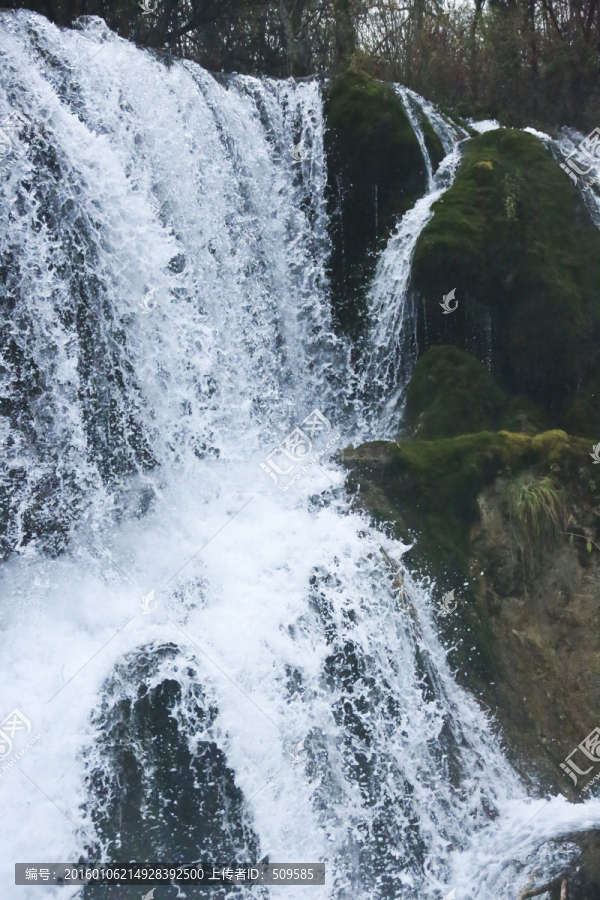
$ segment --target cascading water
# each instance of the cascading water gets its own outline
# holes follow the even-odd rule
[[[437,111],[411,90],[396,86],[418,139],[426,162],[429,190],[401,220],[380,258],[368,297],[370,329],[365,342],[364,359],[358,381],[358,394],[362,401],[358,411],[359,433],[367,440],[376,428],[378,438],[395,438],[399,432],[405,390],[417,357],[416,334],[417,317],[414,299],[408,293],[413,254],[420,234],[432,215],[432,206],[452,184],[460,161],[460,142],[466,135],[465,131],[445,121]],[[442,143],[446,155],[434,175],[421,124],[423,114],[428,117]]]
[[[586,136],[573,129],[563,128],[554,141],[547,135],[536,132],[541,139],[550,146],[556,158],[566,174],[577,188],[581,191],[595,224],[600,228],[600,157],[597,144],[591,151],[585,152],[585,146],[581,146]],[[573,162],[567,162],[570,156]]]
[[[536,871],[552,875],[570,848],[550,852],[548,842],[600,822],[600,802],[531,801],[499,749],[489,722],[474,700],[456,685],[439,641],[429,593],[405,575],[404,598],[399,597],[379,546],[398,558],[404,548],[367,525],[342,490],[343,470],[323,456],[318,465],[273,480],[258,464],[316,408],[325,416],[311,418],[316,450],[340,428],[338,446],[353,437],[345,418],[346,349],[332,334],[327,304],[322,105],[319,85],[237,77],[219,81],[189,62],[165,65],[89,20],[79,32],[64,32],[23,11],[0,17],[2,116],[19,108],[34,128],[22,128],[1,176],[3,273],[3,489],[10,505],[2,576],[3,716],[17,707],[40,736],[0,777],[5,828],[0,869],[3,896],[38,897],[39,887],[11,887],[15,862],[95,858],[152,862],[327,861],[327,883],[314,894],[334,898],[425,898],[436,900],[453,886],[457,897],[498,897]],[[459,159],[455,148],[382,260],[374,292],[395,248],[405,255]],[[140,897],[140,888],[88,889],[46,888],[46,896]],[[160,888],[160,897],[203,897],[202,889]],[[287,887],[289,900],[306,895],[306,888]],[[292,153],[299,142],[309,155],[299,162]]]
[[[427,175],[427,185],[428,191],[431,191],[433,180],[433,170],[431,158],[428,150],[426,144],[422,126],[422,109],[418,102],[418,96],[411,90],[400,85],[395,85],[395,91],[401,99],[405,110],[417,139],[425,162]]]

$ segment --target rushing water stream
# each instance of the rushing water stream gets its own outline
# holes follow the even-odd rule
[[[490,723],[473,698],[456,685],[441,646],[429,592],[405,575],[405,601],[400,598],[379,547],[398,560],[404,548],[371,529],[343,490],[344,471],[325,453],[302,470],[306,445],[294,444],[297,462],[287,474],[276,446],[301,423],[311,429],[315,453],[390,432],[383,394],[401,389],[410,367],[397,343],[400,325],[410,330],[410,313],[402,305],[413,247],[435,200],[452,182],[463,138],[415,94],[409,101],[430,115],[448,154],[425,195],[405,217],[383,255],[371,295],[374,324],[368,361],[359,377],[350,373],[348,348],[332,333],[325,270],[328,252],[322,101],[319,85],[232,76],[219,81],[190,62],[165,63],[119,39],[94,19],[79,31],[62,31],[23,11],[0,16],[0,118],[19,109],[33,126],[19,132],[1,170],[3,303],[2,380],[2,493],[11,510],[3,544],[1,636],[3,670],[2,717],[18,708],[41,737],[0,778],[5,825],[1,849],[2,897],[40,897],[40,887],[12,887],[14,862],[142,859],[148,862],[226,861],[327,862],[327,886],[271,888],[260,896],[437,899],[455,887],[457,899],[507,896],[532,873],[557,874],[570,851],[547,842],[600,822],[600,801],[531,800],[500,750]],[[156,898],[206,896],[206,888],[157,888]],[[83,896],[140,897],[140,888],[95,889]],[[45,896],[81,896],[81,888],[45,888]],[[368,410],[360,405],[369,378],[375,385]]]

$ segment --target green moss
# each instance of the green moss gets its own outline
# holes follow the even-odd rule
[[[508,404],[508,398],[495,384],[485,367],[472,356],[451,345],[432,346],[417,362],[407,390],[406,407],[406,423],[420,439],[429,440],[440,437],[497,429],[501,414]]]
[[[377,496],[374,488],[380,490],[388,507],[382,514],[389,519],[389,505],[396,510],[402,522],[418,535],[424,552],[439,570],[447,568],[467,576],[471,529],[478,517],[477,498],[482,489],[501,475],[514,475],[531,468],[542,476],[550,474],[562,482],[579,475],[580,469],[589,470],[589,441],[570,437],[563,431],[553,430],[535,436],[506,432],[486,432],[428,441],[406,440],[400,443],[376,442],[364,445],[356,450],[345,450],[344,460],[351,468],[351,484],[370,482],[373,497]],[[381,510],[374,508],[373,512],[378,517]]]
[[[419,145],[399,97],[390,86],[357,72],[349,72],[332,80],[326,90],[326,129],[325,142],[328,164],[328,201],[330,216],[330,231],[333,247],[330,265],[333,310],[340,328],[356,338],[364,324],[366,291],[376,263],[376,254],[383,246],[398,218],[424,193],[426,186],[426,169]]]
[[[480,135],[465,145],[464,157],[453,185],[433,207],[434,215],[419,237],[413,261],[412,286],[423,299],[424,313],[419,326],[419,341],[422,351],[430,343],[452,343],[482,359],[491,354],[493,378],[511,394],[521,394],[543,407],[553,422],[565,422],[566,411],[576,400],[578,391],[584,391],[596,365],[600,343],[600,235],[580,197],[543,145],[531,134],[503,128]],[[454,287],[460,307],[451,315],[444,316],[437,303]],[[600,427],[600,410],[595,413]]]
[[[454,588],[461,599],[456,615],[440,620],[440,628],[450,648],[461,681],[476,691],[498,678],[497,638],[490,612],[472,580],[469,563],[472,559],[471,532],[479,517],[478,497],[485,487],[494,483],[512,488],[513,511],[520,514],[525,537],[531,544],[535,532],[556,529],[561,524],[566,498],[585,497],[591,509],[599,503],[598,489],[593,480],[594,470],[589,457],[590,443],[584,439],[569,437],[564,431],[555,430],[533,435],[505,432],[484,432],[429,441],[375,442],[345,450],[343,456],[349,471],[348,489],[359,492],[360,502],[374,518],[406,542],[414,541],[413,547],[403,556],[403,562],[417,575],[431,577],[439,600],[445,591]]]
[[[469,354],[451,345],[437,345],[429,348],[417,362],[407,389],[405,418],[413,436],[425,440],[484,431],[502,430],[532,434],[547,430],[547,420],[542,410],[524,397],[509,398],[496,384],[483,364]]]

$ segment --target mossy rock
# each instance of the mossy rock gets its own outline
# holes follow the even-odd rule
[[[522,395],[543,408],[553,423],[563,424],[579,393],[585,391],[600,355],[600,234],[581,198],[539,140],[529,133],[501,128],[474,138],[465,145],[464,157],[452,187],[433,206],[433,217],[423,230],[415,247],[410,288],[420,296],[418,338],[421,353],[431,344],[451,343],[481,359],[491,359],[491,377],[509,393]],[[454,287],[459,308],[450,315],[444,315],[438,302]],[[600,428],[600,408],[592,413]]]
[[[374,271],[377,257],[399,217],[411,207],[426,190],[426,168],[419,144],[400,99],[391,87],[362,73],[350,72],[332,80],[326,89],[326,128],[325,143],[328,165],[328,201],[332,247],[330,266],[333,311],[339,328],[356,339],[365,323],[367,289]]]
[[[372,505],[371,511],[377,520],[393,521],[392,508],[403,526],[418,534],[424,553],[438,572],[450,570],[468,577],[469,570],[470,532],[479,515],[477,501],[478,494],[499,476],[513,476],[528,469],[535,469],[541,476],[550,473],[560,481],[590,476],[590,443],[584,439],[569,437],[563,430],[553,430],[534,435],[506,432],[484,432],[434,440],[406,440],[399,443],[382,441],[367,443],[356,449],[350,448],[344,451],[343,460],[350,469],[349,486],[351,490],[360,485],[362,491],[368,489]]]
[[[562,483],[574,478],[583,481],[590,478],[589,442],[571,438],[563,431],[549,431],[535,436],[505,432],[484,432],[429,441],[415,440],[371,442],[343,451],[343,461],[349,470],[347,481],[348,490],[359,495],[359,504],[385,529],[390,529],[395,537],[414,545],[403,555],[403,562],[418,576],[432,578],[438,595],[450,588],[457,589],[463,601],[459,612],[441,625],[445,637],[456,650],[452,661],[463,673],[465,683],[478,688],[489,682],[497,666],[496,647],[488,616],[477,596],[470,569],[472,528],[479,519],[478,496],[500,476],[512,477],[531,468],[541,475],[550,474]]]
[[[417,362],[408,386],[406,398],[406,422],[415,437],[425,440],[460,434],[467,434],[496,429],[502,412],[507,407],[508,399],[504,392],[497,387],[483,364],[470,355],[451,345],[431,346]]]
[[[417,362],[407,389],[405,413],[405,420],[414,437],[424,440],[488,431],[504,430],[534,434],[546,430],[547,422],[542,411],[525,398],[510,398],[493,380],[485,366],[474,357],[452,345],[437,345],[429,348]]]

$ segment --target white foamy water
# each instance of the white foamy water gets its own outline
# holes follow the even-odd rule
[[[345,439],[347,350],[332,332],[327,303],[322,99],[318,84],[235,77],[219,82],[190,62],[164,65],[90,21],[81,32],[61,32],[40,18],[21,12],[0,17],[1,116],[19,107],[35,125],[36,147],[24,132],[0,179],[3,220],[0,249],[7,277],[3,311],[3,491],[11,490],[11,516],[4,547],[12,554],[2,569],[2,717],[19,708],[40,737],[0,778],[5,827],[0,856],[2,897],[38,898],[40,888],[12,886],[14,862],[75,861],[99,836],[94,815],[101,803],[85,779],[93,770],[119,782],[103,747],[98,712],[138,696],[141,674],[130,662],[136,653],[148,660],[145,687],[176,681],[182,694],[172,713],[193,757],[210,745],[224,754],[260,852],[274,862],[327,861],[327,881],[311,898],[437,898],[454,886],[457,898],[498,896],[542,865],[550,876],[547,841],[600,822],[597,799],[577,808],[556,798],[526,826],[534,805],[501,752],[489,722],[474,700],[456,685],[440,643],[429,591],[404,579],[414,618],[395,594],[379,545],[398,559],[405,548],[371,529],[342,490],[344,471],[325,456],[284,493],[258,465],[314,408],[322,411]],[[373,288],[375,298],[385,272],[401,296],[413,243],[459,161],[456,147],[437,172],[432,191],[404,219],[384,256]],[[385,381],[393,330],[401,327],[381,305],[372,373]],[[305,888],[272,889],[270,896],[304,897]],[[76,897],[78,889],[46,888],[45,896]],[[300,141],[309,151],[306,161],[294,162],[291,150]],[[147,615],[139,605],[152,590],[157,609]],[[199,691],[215,715],[199,717]],[[230,798],[222,798],[223,820],[230,815]],[[385,409],[372,437],[385,431]],[[328,438],[316,434],[315,451]]]
[[[368,297],[370,328],[366,343],[365,357],[359,381],[359,392],[366,401],[359,413],[363,438],[375,428],[379,438],[395,438],[399,433],[406,386],[410,378],[417,356],[416,336],[417,314],[415,298],[410,296],[409,287],[412,261],[417,241],[422,231],[433,215],[432,206],[451,185],[460,162],[460,145],[457,140],[454,147],[442,161],[434,177],[431,190],[403,216],[380,258]]]
[[[422,111],[421,107],[418,103],[417,95],[411,90],[400,85],[394,85],[396,92],[401,99],[402,103],[417,139],[425,162],[427,175],[427,188],[430,193],[433,183],[433,171],[431,158],[426,146],[420,115]]]
[[[596,225],[600,228],[600,158],[597,145],[592,151],[579,147],[586,136],[572,128],[562,128],[554,140],[545,136],[557,160],[565,172],[565,176],[570,179],[573,186],[581,192],[588,208]],[[567,157],[571,157],[573,164],[567,162]]]

